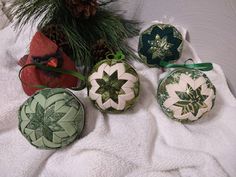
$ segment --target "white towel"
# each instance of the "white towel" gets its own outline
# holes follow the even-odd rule
[[[0,29],[2,29],[8,25],[9,24],[9,20],[7,16],[5,15],[4,10],[4,6],[5,8],[4,3],[6,2],[0,1]]]
[[[0,0],[0,30],[4,28],[10,23],[10,19],[9,18],[6,14],[8,14],[5,12],[7,12],[10,6],[15,0]]]
[[[26,53],[31,38],[34,33],[26,30],[18,36],[10,26],[0,32],[0,86],[1,90],[0,109],[0,176],[7,177],[83,177],[217,177],[236,176],[236,117],[236,101],[230,92],[226,83],[225,77],[220,66],[214,64],[214,70],[206,73],[217,88],[217,97],[215,106],[208,116],[195,123],[186,125],[176,122],[167,118],[161,110],[155,98],[159,79],[161,71],[155,68],[149,68],[137,62],[133,62],[139,74],[141,82],[141,89],[140,98],[136,105],[132,110],[120,115],[102,114],[93,106],[86,94],[86,90],[74,93],[82,100],[86,108],[86,124],[82,138],[66,148],[57,151],[40,150],[31,146],[18,130],[18,121],[17,112],[19,107],[27,98],[22,89],[17,76],[20,68],[17,65],[17,60]],[[191,57],[198,60],[196,53],[186,40],[182,58]],[[137,45],[137,39],[132,42]]]

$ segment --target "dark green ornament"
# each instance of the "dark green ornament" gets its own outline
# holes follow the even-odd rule
[[[149,66],[152,67],[165,67],[161,65],[160,61],[164,61],[170,63],[180,58],[182,52],[183,46],[183,38],[181,34],[174,26],[167,24],[155,24],[148,28],[148,29],[141,33],[139,40],[139,45],[138,52],[140,57],[143,61],[145,63]]]
[[[84,126],[85,117],[85,113],[84,108],[82,104],[77,97],[76,97],[69,91],[65,89],[58,88],[52,89],[47,88],[38,92],[32,96],[20,107],[19,112],[19,128],[24,137],[34,146],[41,149],[55,149],[63,147],[68,145],[74,141],[78,137],[82,131]]]

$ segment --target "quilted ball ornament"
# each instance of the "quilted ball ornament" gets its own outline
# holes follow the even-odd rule
[[[91,74],[88,79],[88,94],[90,98],[94,103],[97,108],[103,112],[120,113],[128,109],[133,106],[139,94],[139,80],[138,75],[134,69],[127,63],[123,61],[114,59],[106,59],[96,64]]]
[[[59,88],[54,89],[45,89],[38,92],[32,96],[20,107],[19,112],[19,128],[24,137],[34,146],[41,149],[53,149],[60,148],[66,146],[74,141],[80,134],[84,126],[85,112],[82,104],[72,93],[67,90]]]
[[[171,118],[184,123],[187,122],[192,122],[197,120],[201,118],[204,114],[208,112],[213,108],[216,96],[216,90],[214,86],[206,75],[202,72],[198,70],[194,69],[177,69],[172,72],[160,82],[157,93],[157,98],[159,102],[162,109],[167,116]]]
[[[169,63],[174,61],[180,58],[182,52],[183,46],[183,39],[182,35],[174,26],[167,24],[155,24],[150,27],[141,33],[139,40],[139,47],[138,52],[140,57],[143,61],[145,63],[149,66],[152,67],[163,67],[160,63],[162,60]]]

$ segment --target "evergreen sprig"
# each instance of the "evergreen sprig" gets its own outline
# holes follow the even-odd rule
[[[66,7],[64,0],[16,0],[12,5],[9,12],[16,20],[15,24],[16,28],[22,29],[26,25],[30,23],[34,24],[39,21],[38,28],[39,30],[46,26],[51,24],[55,24],[60,25],[70,45],[72,52],[67,54],[73,59],[74,59],[79,66],[84,66],[90,68],[95,64],[93,59],[91,56],[91,47],[97,40],[102,39],[106,40],[110,48],[114,50],[120,50],[124,52],[127,59],[137,58],[134,54],[131,48],[126,44],[126,39],[139,35],[139,23],[132,20],[128,20],[117,14],[112,11],[109,11],[108,8],[102,8],[107,5],[118,0],[99,1],[100,5],[101,5],[98,9],[96,15],[89,18],[85,18],[81,17],[79,18],[73,17]]]
[[[34,24],[36,22],[41,18],[45,21],[48,20],[52,19],[53,17],[54,12],[59,10],[60,6],[60,0],[17,0],[13,2],[8,11],[8,13],[12,18],[16,19],[15,23],[15,27],[19,29],[21,29],[26,25],[31,22]]]

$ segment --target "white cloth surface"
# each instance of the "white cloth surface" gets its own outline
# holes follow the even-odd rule
[[[9,22],[9,20],[3,11],[4,5],[2,1],[0,1],[0,29],[3,29]]]
[[[7,15],[6,16],[7,9],[8,9],[10,5],[14,0],[0,0],[0,29],[2,29],[8,25],[10,21]]]
[[[224,74],[219,66],[214,63],[214,70],[206,73],[216,87],[217,91],[217,97],[214,109],[205,117],[201,120],[194,123],[185,125],[174,121],[167,118],[161,110],[156,99],[156,92],[161,72],[158,68],[149,68],[137,62],[133,63],[138,72],[140,77],[141,87],[140,97],[135,107],[124,114],[116,115],[109,114],[105,115],[101,114],[92,104],[86,94],[86,90],[79,92],[75,92],[76,96],[84,103],[86,110],[86,123],[82,138],[66,148],[59,150],[39,150],[30,145],[18,130],[18,119],[17,112],[19,107],[27,98],[22,89],[18,76],[19,67],[17,64],[18,59],[26,53],[34,30],[26,30],[19,35],[9,26],[0,31],[0,87],[2,91],[0,103],[0,176],[9,177],[33,177],[37,176],[42,177],[93,177],[217,177],[236,176],[236,100],[229,91]],[[200,60],[189,43],[185,40],[184,51],[181,59],[193,58],[197,61]],[[137,46],[137,38],[132,41],[133,46]]]

